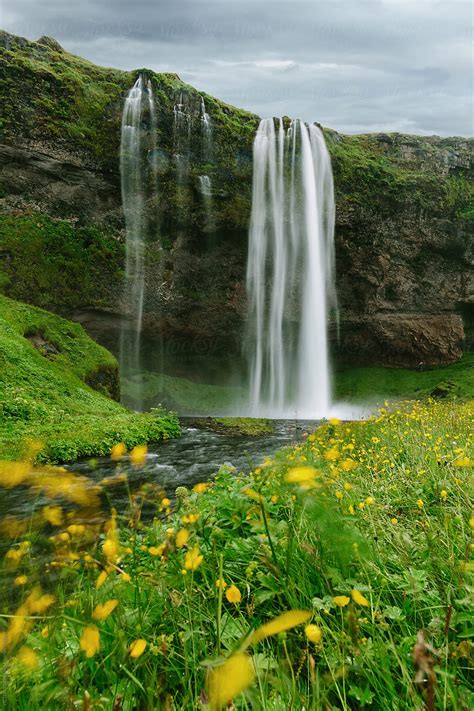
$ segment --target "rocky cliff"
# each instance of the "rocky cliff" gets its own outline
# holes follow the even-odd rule
[[[164,339],[171,357],[180,349],[200,356],[239,354],[245,311],[244,279],[251,194],[252,144],[259,117],[225,104],[186,85],[175,75],[154,73],[146,69],[128,72],[99,67],[66,53],[55,41],[45,37],[35,42],[0,33],[1,128],[0,133],[0,288],[4,293],[77,318],[107,345],[113,346],[117,330],[126,313],[123,295],[124,228],[120,194],[119,151],[121,113],[125,95],[140,71],[152,82],[157,108],[157,148],[158,192],[147,200],[149,213],[154,216],[147,246],[147,296],[144,325],[153,351],[157,335]],[[325,135],[333,161],[337,208],[336,247],[340,319],[339,358],[349,362],[415,366],[453,362],[472,344],[474,297],[472,223],[472,139],[377,134],[346,137],[326,128]],[[186,145],[177,146],[174,106],[181,104],[189,120]],[[212,151],[203,150],[202,98],[213,125]],[[177,153],[186,160],[185,178],[177,181]],[[203,175],[210,177],[210,192],[203,190]]]

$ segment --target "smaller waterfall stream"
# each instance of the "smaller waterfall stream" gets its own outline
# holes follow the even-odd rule
[[[249,303],[248,338],[250,381],[249,401],[252,414],[274,417],[292,416],[314,418],[327,417],[330,407],[330,381],[327,334],[327,313],[335,304],[334,273],[334,195],[330,158],[319,127],[294,120],[286,129],[282,120],[265,119],[260,122],[254,144],[254,173],[247,273],[247,288]]]
[[[213,146],[213,128],[210,115],[206,111],[204,97],[201,97],[201,113],[202,135],[202,153],[204,162],[208,162],[212,160]]]
[[[145,284],[145,246],[148,223],[146,205],[148,197],[156,188],[157,169],[156,162],[156,114],[152,87],[149,81],[145,84],[144,77],[140,75],[126,97],[122,118],[120,156],[122,202],[125,220],[126,235],[125,291],[124,298],[127,310],[130,315],[131,327],[124,326],[121,333],[120,352],[121,374],[128,377],[140,370],[140,345],[143,315]]]

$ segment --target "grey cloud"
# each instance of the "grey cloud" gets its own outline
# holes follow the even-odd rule
[[[68,50],[102,64],[129,69],[144,65],[159,71],[176,71],[183,79],[224,100],[263,115],[285,114],[320,121],[341,131],[398,130],[426,133],[471,135],[472,131],[471,75],[471,47],[472,33],[470,3],[456,0],[354,0],[350,2],[303,0],[284,2],[263,0],[135,0],[84,0],[67,4],[58,0],[3,0],[4,29],[35,39],[42,34],[54,35]]]

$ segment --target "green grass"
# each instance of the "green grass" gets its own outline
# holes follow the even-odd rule
[[[80,325],[74,324],[52,314],[0,296],[0,457],[13,458],[25,452],[26,440],[40,440],[44,447],[37,457],[54,461],[72,461],[82,456],[97,454],[107,455],[114,443],[125,441],[129,446],[178,434],[179,428],[176,417],[158,410],[146,415],[134,415],[108,396],[112,394],[118,395],[118,366],[114,357],[88,337]],[[49,354],[35,347],[29,337],[42,339],[50,350]]]
[[[12,215],[0,215],[0,250],[5,257],[5,271],[0,270],[0,291],[17,300],[31,302],[40,307],[60,310],[82,306],[100,306],[110,301],[110,284],[120,284],[123,277],[124,246],[116,240],[93,227],[74,227],[67,221],[51,218],[37,211]]]
[[[372,402],[381,401],[386,398],[417,398],[429,396],[434,393],[438,396],[454,396],[464,398],[474,398],[474,354],[466,354],[457,362],[451,365],[421,371],[398,368],[371,367],[339,369],[335,374],[335,397],[342,399],[347,399],[354,402]]]
[[[236,476],[223,469],[209,487],[192,492],[180,487],[174,510],[158,491],[148,489],[148,500],[155,503],[158,516],[152,523],[141,523],[137,495],[116,529],[113,520],[103,524],[92,503],[98,492],[83,479],[77,483],[89,507],[89,520],[81,507],[70,507],[68,519],[44,526],[52,511],[38,505],[28,520],[10,518],[0,529],[11,539],[1,574],[4,586],[0,623],[7,650],[3,663],[2,698],[5,709],[72,708],[170,709],[198,709],[209,691],[205,676],[213,668],[225,699],[234,695],[235,709],[270,711],[336,709],[469,709],[474,701],[469,684],[472,623],[472,569],[469,559],[474,522],[469,488],[473,462],[473,403],[436,402],[408,403],[361,423],[329,422],[293,448],[287,448],[246,475]],[[273,618],[292,610],[308,611],[301,619],[311,620],[314,643],[307,638],[303,625],[276,623],[275,633],[260,641],[248,637],[252,631]],[[20,470],[23,486],[35,496],[48,472]],[[94,609],[110,600],[118,604],[106,619],[93,619]],[[58,473],[57,492],[50,505],[63,506],[68,494]],[[147,643],[142,655],[133,659],[127,650],[139,638]],[[2,469],[1,484],[10,488],[18,470]],[[39,582],[52,598],[34,599]],[[99,650],[86,641],[90,634],[99,634]],[[100,484],[105,493],[111,481]]]
[[[126,400],[133,406],[133,403],[142,400],[149,403],[161,403],[165,406],[177,410],[180,414],[199,415],[207,415],[219,412],[228,411],[243,401],[244,393],[242,388],[207,384],[194,382],[186,378],[176,377],[158,373],[142,372],[139,381],[130,380],[123,382],[123,393]]]

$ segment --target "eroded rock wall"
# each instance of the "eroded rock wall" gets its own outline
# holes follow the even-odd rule
[[[58,45],[43,39],[37,44],[4,33],[0,35],[1,128],[0,139],[0,286],[6,294],[76,317],[108,346],[116,347],[118,330],[127,315],[126,304],[122,303],[124,235],[119,168],[120,117],[124,99],[138,72],[124,72],[95,66],[63,51]],[[336,244],[340,320],[339,357],[346,362],[412,366],[447,363],[458,359],[471,339],[474,301],[472,223],[472,139],[389,135],[345,136],[325,130],[335,175],[337,211]],[[180,343],[192,353],[239,357],[246,309],[244,280],[251,199],[252,143],[259,118],[203,95],[213,128],[212,156],[202,149],[201,94],[172,75],[142,70],[152,82],[157,104],[157,139],[158,193],[147,202],[154,226],[147,238],[147,294],[144,323],[146,335]],[[177,186],[173,107],[183,101],[191,121],[185,182]],[[202,191],[202,175],[210,177],[212,221]]]

